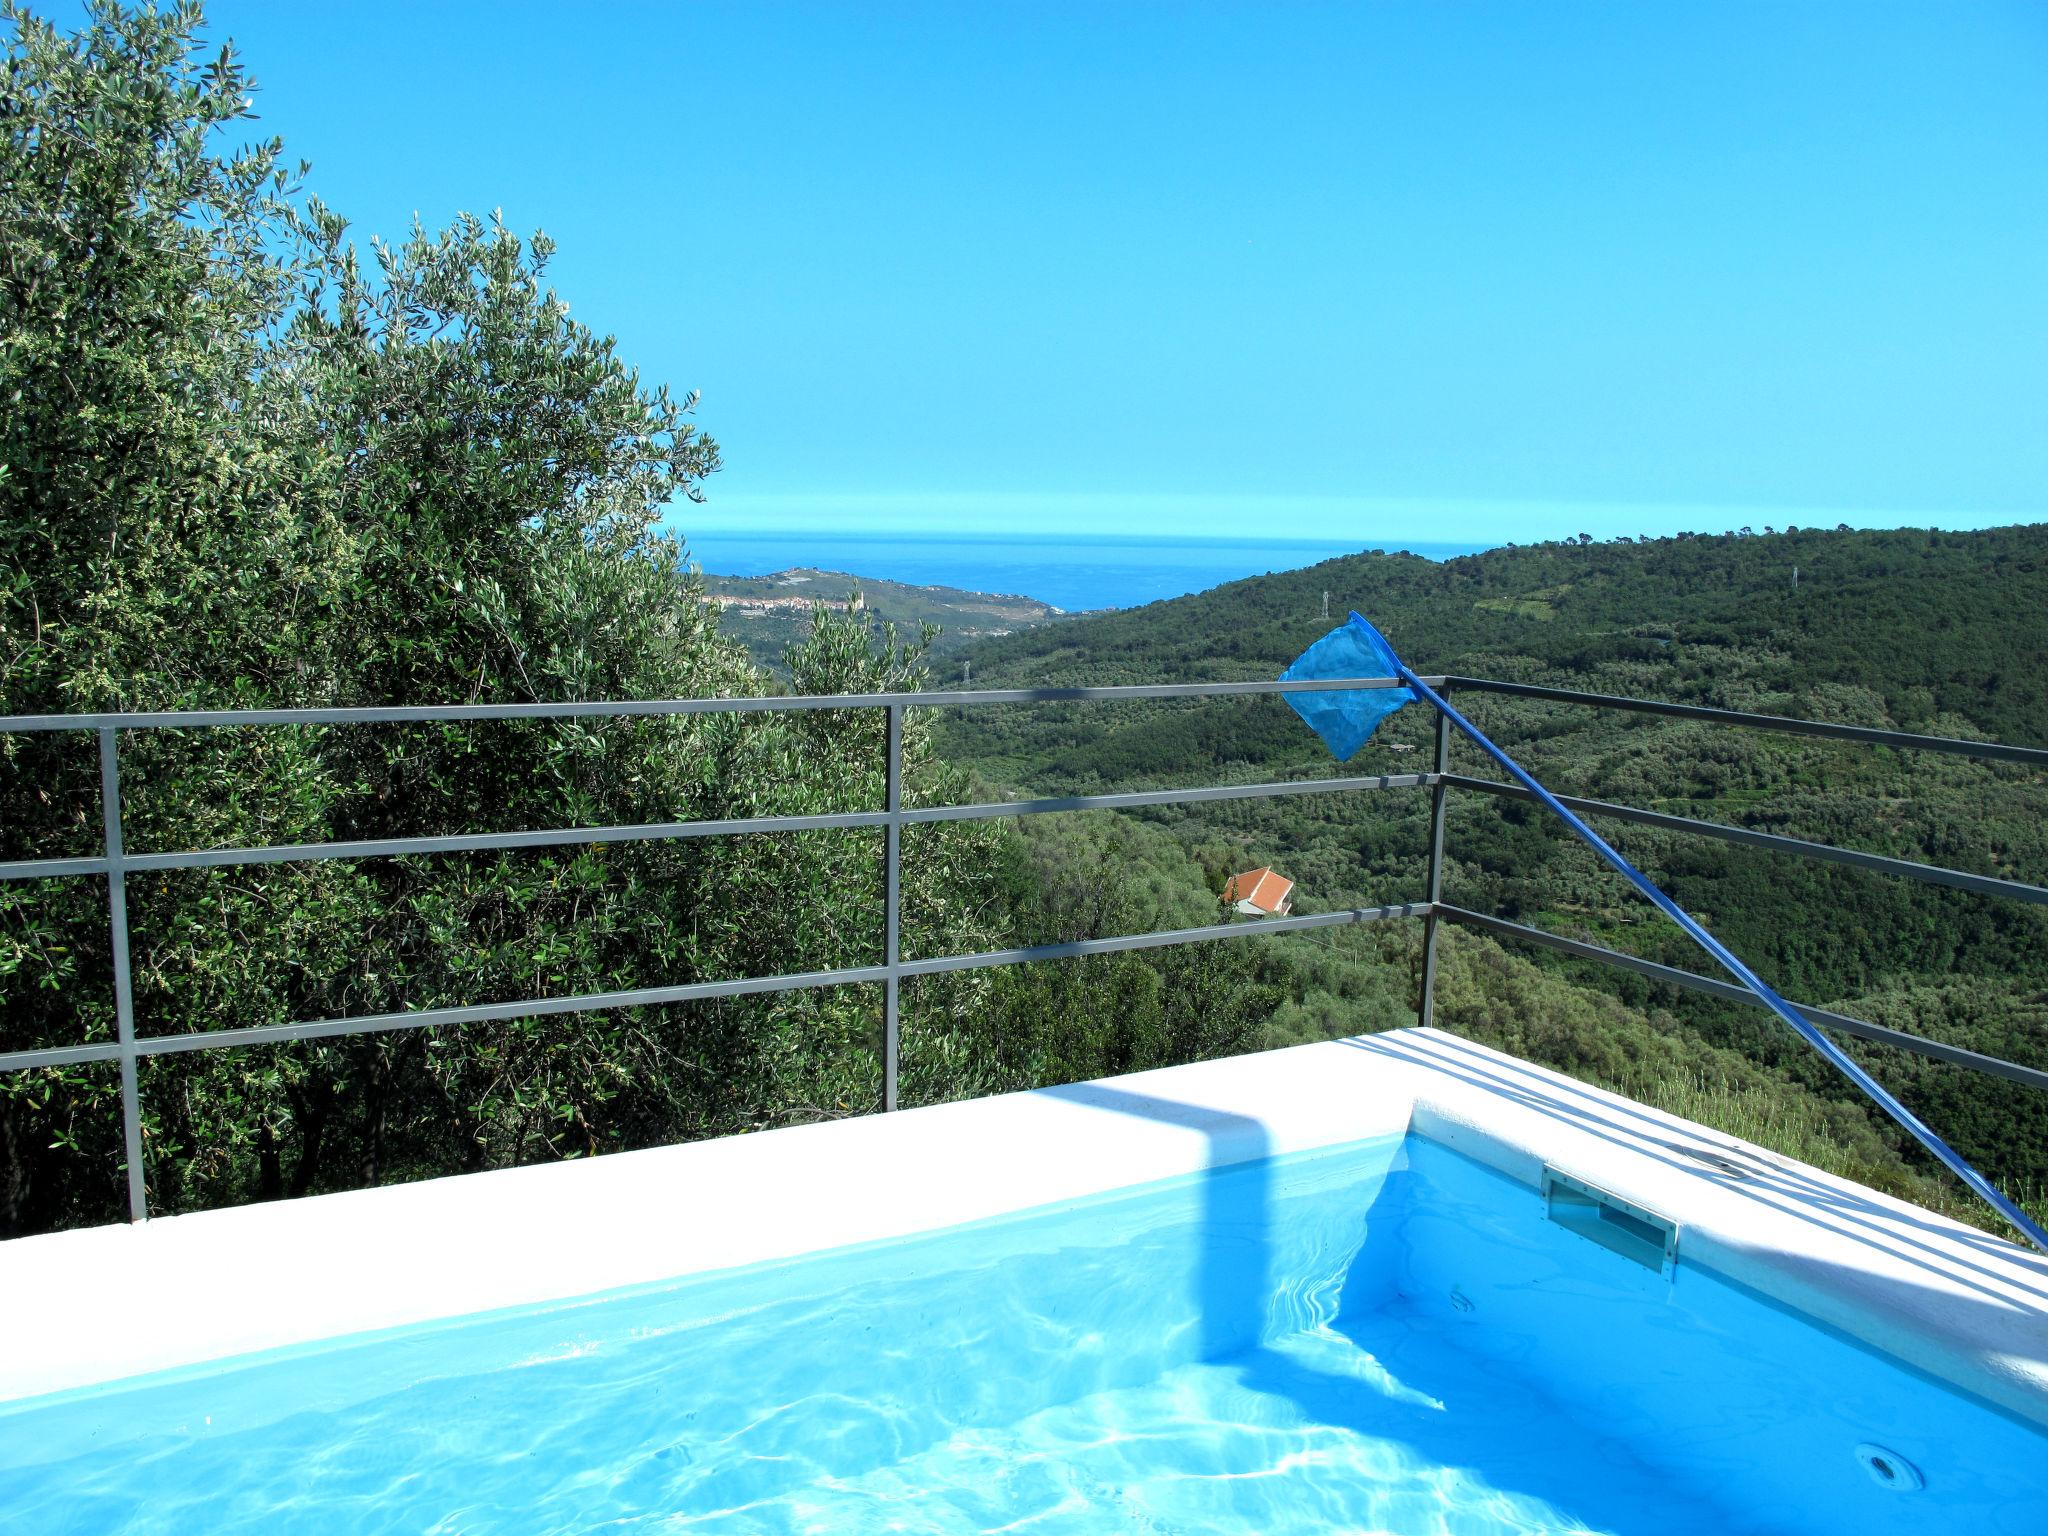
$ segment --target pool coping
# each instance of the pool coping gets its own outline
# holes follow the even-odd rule
[[[1034,1091],[591,1159],[497,1171],[0,1242],[0,1403],[248,1353],[606,1291],[939,1229],[1245,1160],[1412,1131],[1474,1158],[1536,1191],[1547,1165],[1678,1223],[1680,1264],[1697,1263],[2032,1422],[2048,1428],[2048,1261],[1972,1228],[1728,1136],[1434,1029],[1409,1029]]]

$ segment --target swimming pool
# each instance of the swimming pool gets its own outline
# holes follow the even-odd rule
[[[1249,1160],[955,1227],[563,1303],[313,1344],[0,1406],[0,1529],[45,1533],[725,1531],[1334,1532],[2048,1532],[2048,1441],[2039,1428],[1766,1300],[1687,1255],[1683,1229],[1671,1264],[1622,1219],[1619,1243],[1592,1241],[1538,1191],[1412,1131]]]

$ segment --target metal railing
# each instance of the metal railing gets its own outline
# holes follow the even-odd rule
[[[1520,788],[1450,772],[1450,721],[1439,715],[1432,771],[921,807],[903,805],[903,712],[909,708],[1232,697],[1393,687],[1398,679],[1380,678],[541,704],[154,712],[0,717],[0,733],[90,732],[97,740],[103,831],[99,855],[0,862],[0,882],[95,876],[106,879],[116,1034],[112,1041],[0,1053],[0,1073],[110,1061],[119,1067],[128,1204],[133,1221],[148,1216],[138,1063],[159,1055],[861,984],[883,987],[883,1108],[898,1108],[901,983],[908,977],[1406,918],[1425,922],[1419,1018],[1432,1022],[1439,929],[1445,921],[1626,969],[1679,988],[1752,1003],[1755,996],[1733,984],[1453,905],[1443,901],[1446,808],[1451,790],[1517,798]],[[822,830],[884,830],[885,918],[882,963],[797,973],[167,1034],[138,1034],[134,1010],[126,886],[129,873]],[[617,718],[822,709],[885,711],[885,807],[880,810],[142,853],[125,851],[119,759],[121,732],[246,727]],[[1397,788],[1427,788],[1431,794],[1426,896],[1418,901],[1165,931],[907,960],[900,953],[901,840],[905,826],[1099,809],[1127,809]],[[1454,676],[1424,678],[1432,686],[1698,719],[1725,725],[2047,766],[2047,751]],[[1566,799],[1575,810],[2019,901],[2048,905],[2048,888],[1604,802]],[[2035,1087],[2048,1088],[2048,1072],[1799,1004],[1801,1015],[1824,1027]]]
[[[1453,675],[1441,684],[1444,694],[1459,689],[1679,718],[1764,731],[2009,762],[2048,769],[2048,750],[1876,729]],[[1555,797],[1577,813],[1635,823],[1817,861],[1837,863],[1929,884],[2048,906],[2048,887],[1628,806],[1569,796]],[[1441,901],[1439,876],[1443,839],[1440,809],[1431,842],[1431,903],[1421,1015],[1427,1024],[1433,1003],[1435,926],[1440,918],[1509,940],[1625,969],[1679,989],[1762,1006],[1753,992],[1736,984]],[[2033,1087],[2048,1089],[2048,1072],[1795,1001],[1794,1010],[1814,1025]],[[1448,764],[1450,720],[1440,716],[1437,770],[1441,787],[1532,802],[1534,797],[1518,786],[1451,773]]]

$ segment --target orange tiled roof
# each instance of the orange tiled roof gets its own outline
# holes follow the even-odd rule
[[[1278,875],[1268,866],[1235,875],[1226,883],[1224,898],[1228,904],[1248,903],[1265,912],[1277,912],[1290,895],[1294,882]]]

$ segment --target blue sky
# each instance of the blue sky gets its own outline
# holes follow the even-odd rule
[[[650,377],[704,392],[700,415],[729,465],[685,526],[809,525],[1330,535],[1455,541],[1811,522],[1983,524],[2048,516],[2048,6],[1910,3],[1175,6],[1086,4],[294,5],[218,0],[211,31],[236,37],[258,78],[264,124],[316,165],[311,185],[367,234],[492,208],[558,238],[561,293]]]

